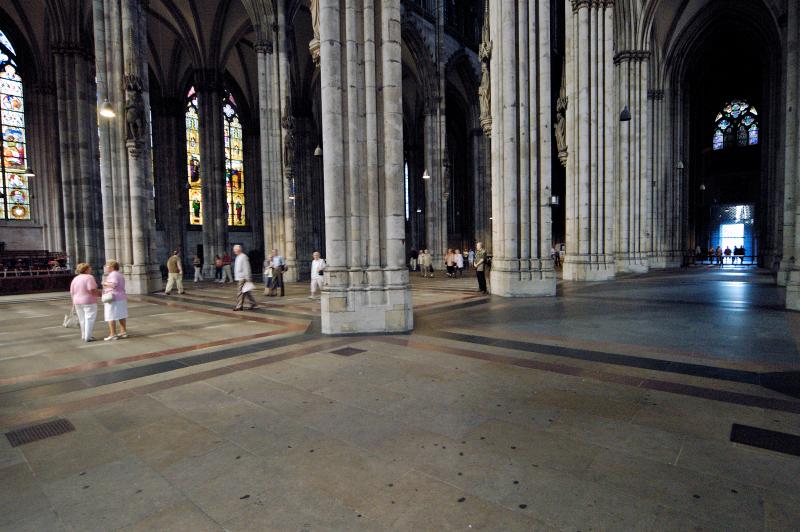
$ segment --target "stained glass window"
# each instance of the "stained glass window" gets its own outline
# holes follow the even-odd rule
[[[193,86],[188,93],[185,117],[186,125],[187,178],[188,182],[189,221],[190,225],[202,225],[202,199],[200,165],[200,152],[199,119],[196,93]]]
[[[745,100],[733,100],[725,105],[716,117],[712,145],[713,150],[720,150],[735,146],[744,146],[757,145],[759,141],[758,111]]]
[[[243,130],[238,114],[235,100],[232,95],[228,93],[223,104],[223,119],[226,168],[226,191],[228,226],[246,226],[245,195],[243,163]]]
[[[29,181],[26,152],[26,133],[24,111],[24,98],[22,80],[18,73],[14,48],[8,38],[0,30],[0,119],[2,156],[0,164],[0,220],[31,220]]]

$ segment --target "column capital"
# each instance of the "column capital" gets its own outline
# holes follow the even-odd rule
[[[649,60],[650,55],[650,51],[640,50],[624,50],[619,52],[613,57],[614,64],[619,64],[623,62],[641,62]]]
[[[214,69],[195,69],[193,73],[194,85],[197,92],[212,92],[220,89],[222,85],[222,74],[218,71]]]
[[[260,40],[254,46],[256,53],[273,54],[273,45],[272,41],[266,40]]]
[[[577,12],[579,10],[583,8],[588,8],[597,0],[571,0],[572,4],[572,8],[573,12]]]

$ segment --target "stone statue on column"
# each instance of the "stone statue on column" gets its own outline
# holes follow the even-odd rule
[[[319,0],[310,0],[310,9],[312,22],[313,36],[312,40],[309,43],[309,50],[313,61],[316,66],[319,67],[320,61],[320,23],[319,19],[320,11]]]
[[[479,48],[479,58],[481,62],[481,80],[478,91],[480,110],[480,123],[486,135],[490,136],[492,127],[491,104],[491,96],[490,73],[489,69],[493,45],[490,39],[489,22],[489,1],[485,2],[484,18],[482,30],[482,39]]]
[[[286,177],[290,178],[293,174],[295,151],[296,142],[295,141],[295,119],[292,115],[288,114],[288,105],[287,110],[282,120],[282,128],[286,131],[284,139],[284,160]]]
[[[562,63],[562,77],[560,90],[556,105],[556,115],[554,128],[555,130],[555,138],[558,151],[558,157],[563,167],[566,167],[568,156],[568,147],[566,137],[566,113],[568,105],[568,98],[566,94],[566,68],[565,63]]]

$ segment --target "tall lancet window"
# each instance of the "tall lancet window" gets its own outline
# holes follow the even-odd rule
[[[2,157],[0,161],[0,220],[31,220],[29,178],[27,168],[26,145],[26,133],[24,111],[24,99],[22,79],[17,72],[16,54],[13,46],[4,33],[0,31],[0,118]]]
[[[188,92],[185,116],[186,126],[187,177],[188,181],[189,225],[202,225],[202,218],[203,214],[200,167],[200,151],[199,120],[196,91],[193,86]]]
[[[743,100],[734,100],[724,106],[722,110],[716,115],[712,146],[713,150],[721,150],[736,146],[744,146],[757,145],[759,141],[759,126],[757,110],[747,102]]]
[[[228,226],[245,226],[246,222],[243,161],[243,132],[234,97],[228,92],[223,105],[224,142],[226,166],[226,191],[228,222]]]

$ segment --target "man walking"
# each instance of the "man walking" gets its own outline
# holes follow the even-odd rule
[[[286,271],[285,259],[279,254],[277,249],[272,249],[272,257],[273,279],[271,289],[269,295],[275,297],[278,286],[280,287],[280,295],[282,298],[285,294],[284,289],[283,273]]]
[[[167,261],[168,281],[165,290],[165,295],[170,295],[173,287],[177,285],[178,293],[179,295],[184,293],[182,279],[183,275],[182,266],[178,250],[174,250],[172,254]]]
[[[479,286],[479,291],[484,294],[488,293],[487,290],[485,275],[486,257],[487,253],[483,248],[483,244],[479,241],[476,246],[475,268]]]
[[[326,265],[319,252],[315,251],[312,255],[311,274],[310,294],[309,299],[314,299],[316,295],[317,289],[321,293],[323,281],[323,276]]]
[[[242,311],[245,298],[249,300],[250,304],[248,310],[259,308],[252,294],[253,285],[251,268],[248,256],[242,252],[241,246],[237,244],[233,248],[235,257],[234,270],[234,278],[237,283],[238,292],[234,311]]]

